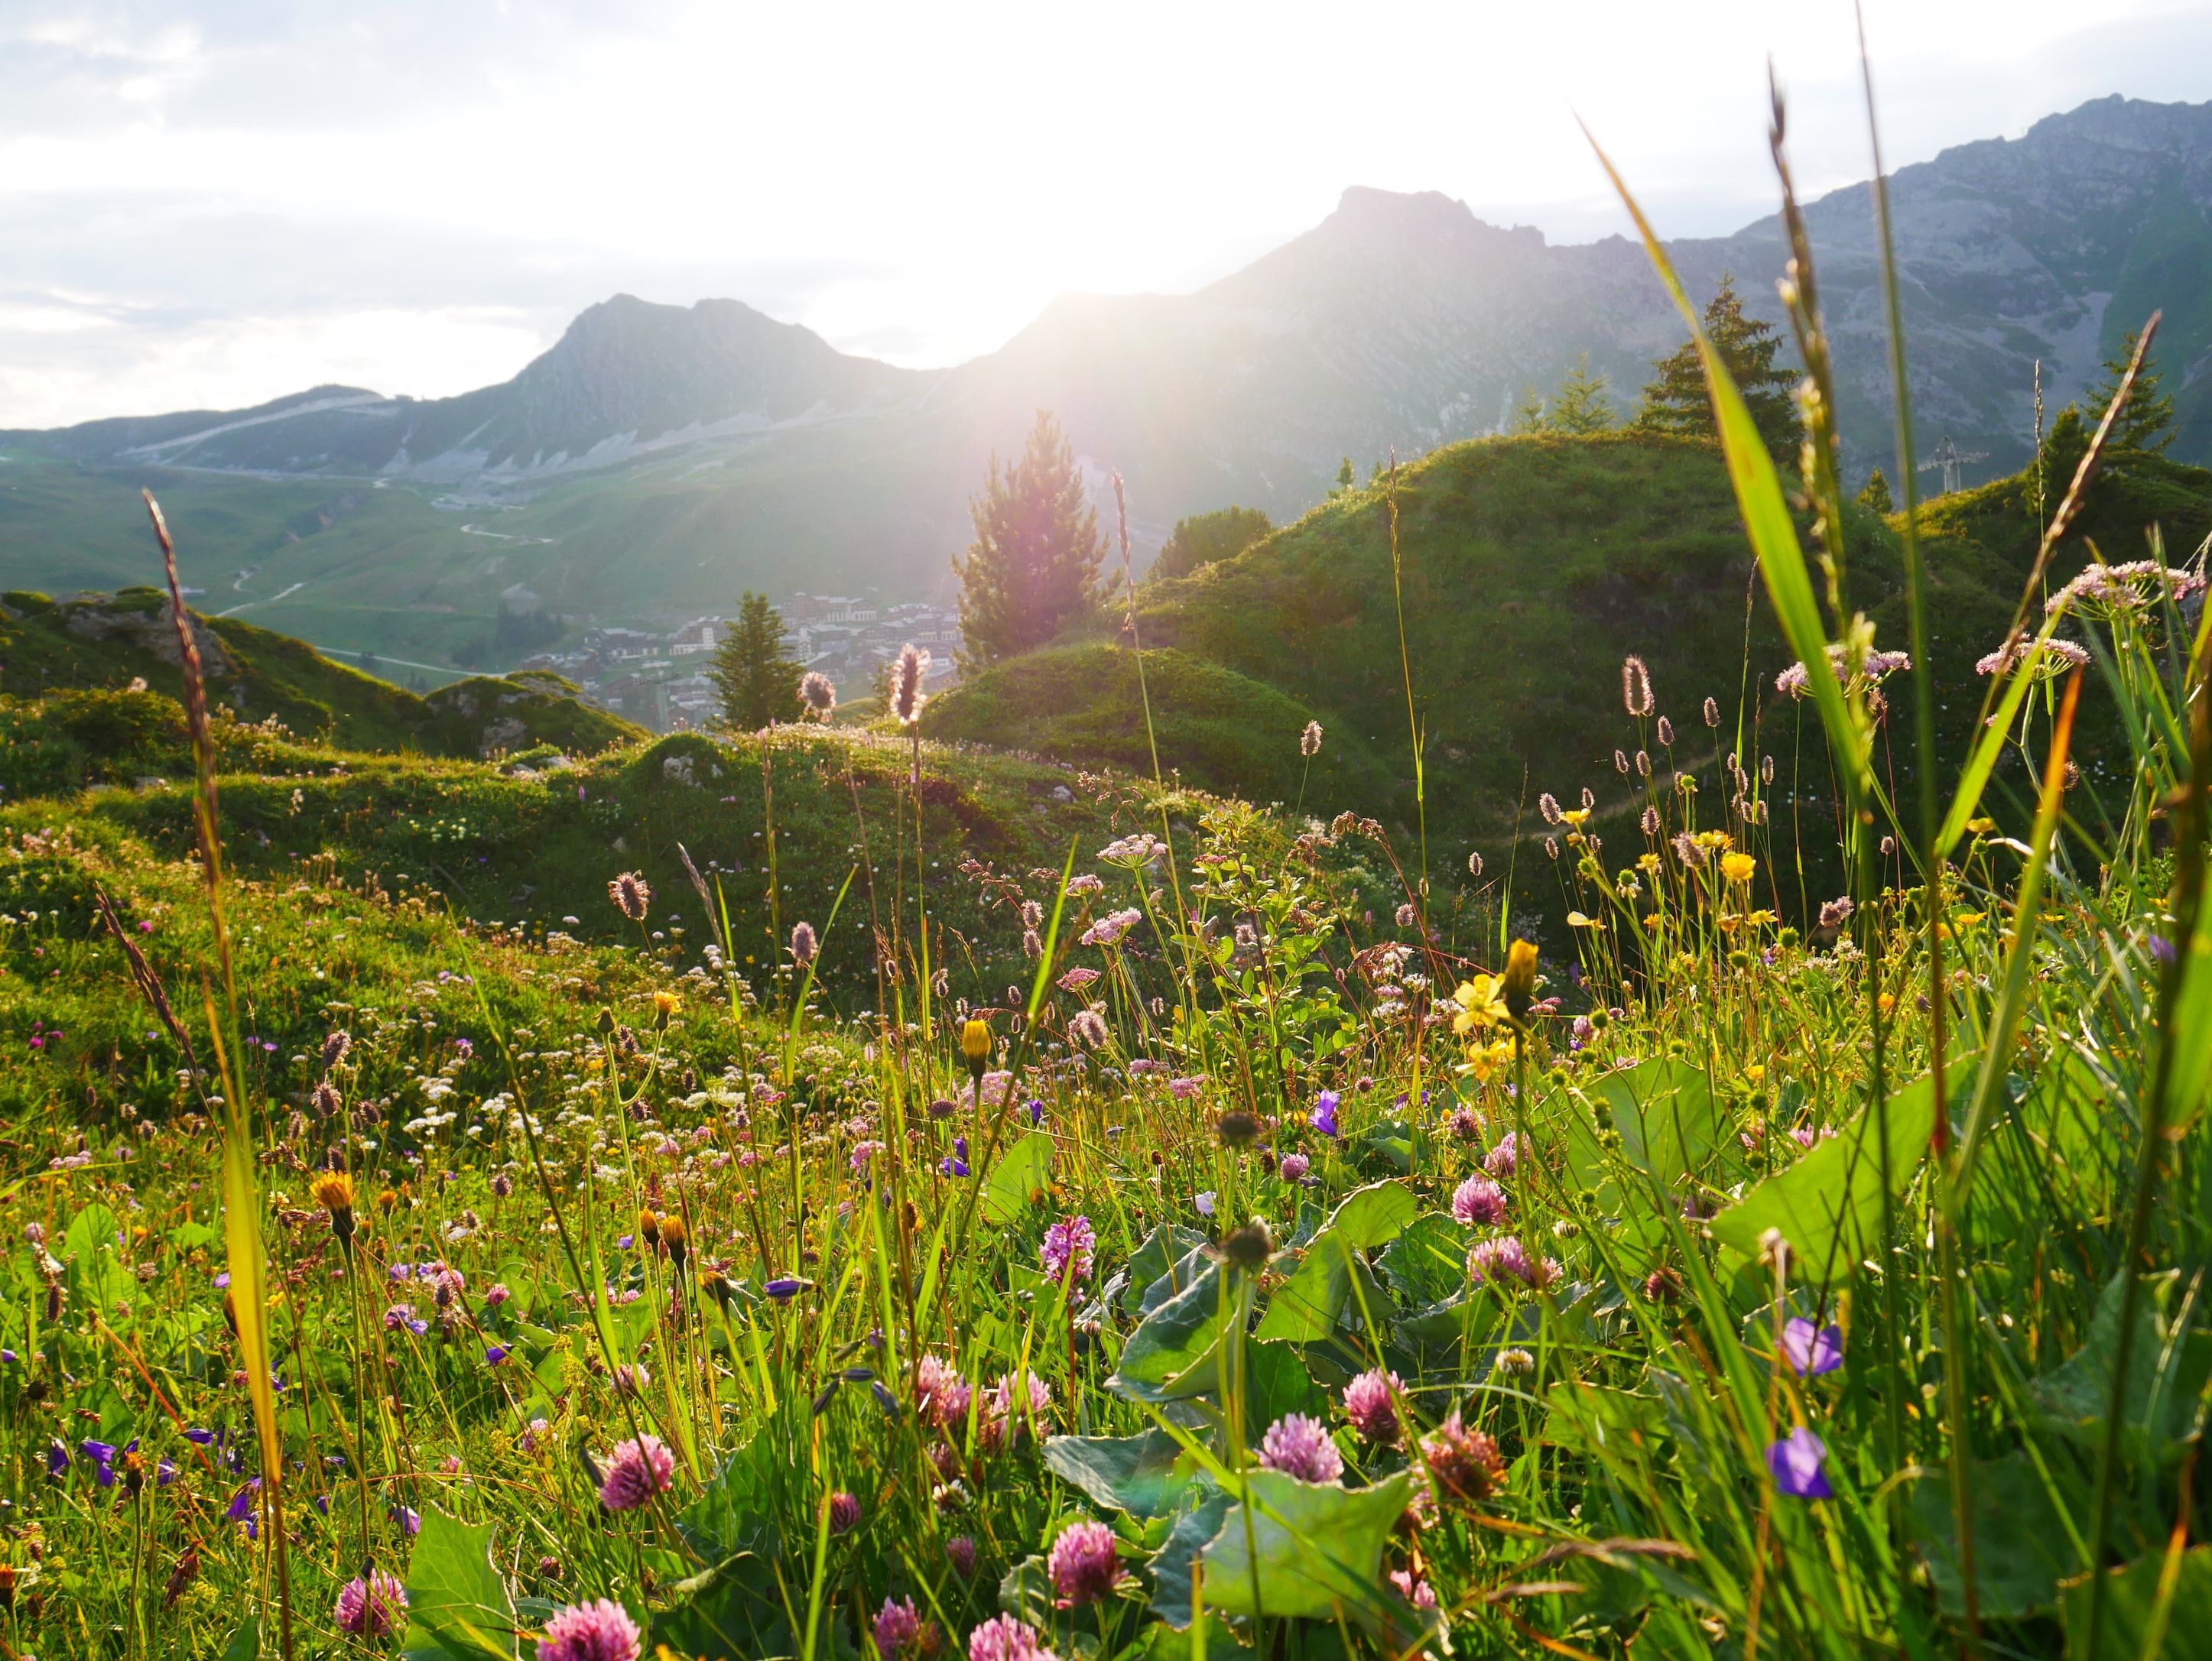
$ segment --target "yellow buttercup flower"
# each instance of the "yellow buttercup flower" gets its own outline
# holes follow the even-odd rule
[[[1514,1055],[1511,1040],[1501,1040],[1487,1044],[1471,1044],[1468,1048],[1466,1063],[1462,1070],[1478,1082],[1487,1082],[1501,1068],[1510,1064]]]
[[[1721,862],[1723,875],[1730,882],[1748,882],[1756,872],[1757,862],[1753,857],[1740,852],[1732,852],[1723,854]]]
[[[1502,978],[1480,972],[1458,987],[1455,996],[1460,1009],[1454,1018],[1454,1033],[1462,1035],[1473,1030],[1503,1023],[1509,1016],[1502,995]]]
[[[1578,829],[1591,817],[1591,810],[1588,809],[1563,809],[1560,815],[1563,821],[1571,827]]]

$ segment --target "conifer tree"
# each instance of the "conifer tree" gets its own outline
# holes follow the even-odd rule
[[[1534,386],[1524,389],[1520,402],[1515,406],[1510,431],[1518,434],[1538,433],[1547,430],[1547,401]]]
[[[1875,513],[1887,515],[1894,511],[1893,494],[1884,474],[1878,466],[1872,470],[1867,482],[1856,498],[1860,506]]]
[[[2160,393],[2160,379],[2151,357],[2147,355],[2124,409],[2121,412],[2107,440],[2106,453],[2117,457],[2128,453],[2162,455],[2173,439],[2174,407],[2172,397]],[[2105,362],[2106,379],[2087,396],[2081,413],[2093,430],[2116,395],[2135,352],[2140,330],[2130,330],[2117,356]]]
[[[717,646],[708,674],[715,690],[723,724],[734,730],[753,730],[795,718],[799,708],[798,687],[802,667],[783,653],[784,620],[765,596],[748,591],[742,596],[738,617],[726,631]]]
[[[1771,325],[1746,315],[1730,276],[1725,276],[1704,315],[1704,330],[1729,371],[1771,454],[1783,463],[1793,458],[1801,440],[1801,423],[1792,394],[1797,376],[1775,364],[1783,340]],[[1696,343],[1687,341],[1677,351],[1656,364],[1656,375],[1644,390],[1642,405],[1632,426],[1638,430],[1711,438],[1718,436]]]
[[[1041,409],[1023,454],[1009,466],[993,455],[984,490],[970,502],[975,539],[954,567],[963,584],[961,603],[964,658],[974,667],[997,662],[1048,642],[1068,617],[1095,603],[1104,547],[1094,511],[1088,505],[1071,448],[1054,415]]]
[[[1336,476],[1333,494],[1340,494],[1347,493],[1352,489],[1356,482],[1356,472],[1351,458],[1347,454],[1343,457],[1340,467]]]
[[[1584,352],[1562,381],[1547,409],[1544,422],[1548,430],[1571,435],[1584,435],[1609,430],[1614,424],[1615,414],[1608,395],[1608,379],[1601,373],[1592,374],[1589,366],[1589,354]]]

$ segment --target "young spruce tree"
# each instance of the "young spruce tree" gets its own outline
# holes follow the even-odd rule
[[[742,596],[738,617],[727,627],[716,648],[708,673],[716,692],[723,724],[732,730],[750,731],[796,718],[799,707],[798,688],[802,666],[783,654],[784,621],[765,596],[748,591]]]
[[[2153,357],[2147,355],[2125,406],[2118,417],[2107,443],[2107,453],[2118,458],[2131,455],[2163,455],[2173,439],[2174,405],[2171,396],[2162,394]],[[2140,330],[2130,330],[2117,355],[2103,365],[2106,380],[2087,395],[2081,407],[2082,420],[2094,428],[2116,395],[2136,348]]]
[[[1104,547],[1095,512],[1088,506],[1070,446],[1053,415],[1041,410],[1022,456],[1009,466],[993,455],[985,489],[970,502],[975,539],[954,567],[962,582],[963,654],[969,666],[978,667],[1003,660],[1050,641],[1067,617],[1095,603]]]
[[[1704,328],[1734,379],[1769,452],[1780,463],[1794,460],[1801,440],[1801,424],[1793,393],[1798,376],[1775,364],[1783,340],[1771,325],[1746,315],[1729,276],[1725,276],[1704,315]],[[1694,342],[1686,342],[1677,351],[1656,363],[1655,378],[1644,389],[1642,405],[1632,426],[1638,430],[1717,439],[1717,435],[1702,367]]]

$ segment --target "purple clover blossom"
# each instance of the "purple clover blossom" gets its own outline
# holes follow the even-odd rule
[[[1115,1534],[1109,1526],[1093,1520],[1074,1524],[1057,1537],[1047,1563],[1058,1608],[1073,1609],[1103,1601],[1112,1595],[1121,1574]]]
[[[599,1498],[604,1507],[613,1513],[631,1511],[646,1505],[655,1493],[665,1492],[672,1486],[674,1466],[673,1453],[657,1438],[647,1434],[635,1440],[626,1440],[616,1445],[600,1485]]]
[[[1085,1215],[1066,1215],[1048,1228],[1040,1247],[1042,1266],[1055,1283],[1072,1287],[1087,1280],[1091,1275],[1097,1238],[1092,1226]]]
[[[642,1634],[621,1604],[603,1597],[594,1602],[559,1609],[547,1622],[538,1648],[538,1661],[637,1661],[642,1645]]]
[[[1480,1175],[1469,1177],[1457,1186],[1451,1199],[1451,1210],[1456,1221],[1464,1227],[1495,1227],[1504,1221],[1507,1206],[1505,1192],[1496,1182]]]
[[[1832,1499],[1834,1493],[1823,1468],[1827,1451],[1821,1439],[1808,1428],[1799,1425],[1787,1437],[1771,1445],[1766,1452],[1767,1464],[1780,1492],[1788,1496],[1808,1499]]]
[[[1397,1440],[1401,1431],[1393,1397],[1403,1386],[1395,1373],[1374,1368],[1354,1378],[1344,1389],[1342,1402],[1347,1417],[1362,1438],[1378,1446],[1391,1446]]]
[[[364,1576],[357,1576],[339,1591],[333,1613],[335,1625],[350,1635],[379,1639],[393,1632],[410,1602],[403,1584],[391,1573],[379,1568]]]
[[[850,1532],[860,1525],[861,1519],[861,1507],[857,1497],[848,1491],[841,1489],[830,1494],[827,1506],[829,1525],[832,1536],[841,1536]]]
[[[1507,1132],[1484,1158],[1485,1170],[1494,1179],[1508,1178],[1514,1174],[1517,1167],[1518,1143],[1516,1132]]]
[[[1517,1237],[1505,1234],[1479,1241],[1469,1251],[1468,1264],[1469,1275],[1475,1282],[1499,1284],[1510,1280],[1516,1280],[1531,1288],[1546,1288],[1556,1283],[1565,1273],[1560,1264],[1553,1258],[1532,1259]]]
[[[1280,1162],[1281,1175],[1287,1182],[1304,1183],[1310,1168],[1308,1155],[1294,1152],[1284,1155]]]
[[[1044,1646],[1033,1628],[1012,1615],[1001,1615],[975,1627],[969,1634],[969,1661],[1058,1661],[1054,1653]]]
[[[919,1641],[923,1629],[922,1619],[912,1597],[899,1603],[887,1596],[872,1624],[877,1649],[885,1661],[890,1661]]]
[[[1305,1415],[1294,1413],[1285,1415],[1270,1426],[1262,1439],[1259,1461],[1264,1467],[1308,1482],[1329,1485],[1340,1482],[1344,1469],[1342,1458],[1325,1424]]]
[[[1837,1370],[1843,1365],[1843,1338],[1838,1326],[1832,1325],[1816,1329],[1811,1322],[1802,1318],[1792,1318],[1784,1325],[1780,1350],[1787,1366],[1802,1376],[1817,1376]]]
[[[1325,1137],[1334,1138],[1340,1136],[1337,1112],[1340,1099],[1340,1094],[1334,1090],[1322,1090],[1317,1096],[1316,1105],[1310,1116],[1310,1122],[1314,1131]]]

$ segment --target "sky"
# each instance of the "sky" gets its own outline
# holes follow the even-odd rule
[[[842,349],[925,367],[996,349],[1061,292],[1188,291],[1319,221],[1349,184],[1448,192],[1494,222],[1535,224],[1556,242],[1588,241],[1626,227],[1576,122],[1587,119],[1668,235],[1723,234],[1774,206],[1764,133],[1770,56],[1790,98],[1793,164],[1809,193],[1866,177],[1869,150],[1850,5],[1729,0],[1338,4],[1128,1],[1110,9],[989,1],[762,6],[747,0],[0,0],[0,429],[173,409],[235,408],[332,381],[430,397],[505,379],[554,341],[575,312],[617,291],[675,304],[727,294],[814,329]],[[1896,167],[2113,93],[2160,101],[2212,99],[2212,0],[1865,0],[1887,155]]]

